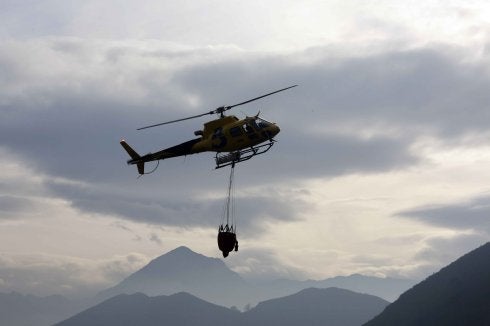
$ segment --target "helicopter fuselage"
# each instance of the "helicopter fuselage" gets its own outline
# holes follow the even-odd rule
[[[173,157],[183,156],[203,152],[216,152],[216,168],[219,168],[230,165],[234,166],[238,162],[242,162],[268,151],[274,143],[273,137],[280,132],[279,127],[275,124],[258,117],[258,115],[240,120],[234,116],[225,116],[223,113],[235,107],[247,104],[252,102],[295,87],[299,85],[293,85],[232,105],[222,106],[208,112],[192,116],[142,127],[136,130],[140,130],[182,121],[201,117],[206,115],[219,114],[220,118],[205,123],[203,130],[196,131],[195,135],[200,137],[182,143],[159,151],[141,156],[122,139],[120,143],[125,150],[130,155],[131,159],[126,162],[129,164],[136,164],[140,175],[145,174],[144,169],[144,163],[152,161],[157,161]]]
[[[269,122],[257,116],[251,117],[247,117],[241,120],[234,116],[230,115],[219,118],[205,123],[203,130],[196,131],[195,135],[200,137],[182,143],[178,145],[167,148],[154,153],[150,153],[140,157],[123,139],[121,144],[132,158],[126,163],[131,164],[137,164],[140,174],[144,174],[144,163],[159,160],[204,152],[236,152],[244,149],[253,147],[267,141],[272,142],[273,137],[280,133],[280,128],[274,123]]]
[[[234,116],[225,116],[225,117],[211,121],[205,124],[202,133],[202,137],[198,143],[193,147],[197,151],[232,152],[256,145],[269,140],[279,133],[280,129],[277,125],[266,121],[256,116],[250,117],[240,120]],[[201,134],[201,130],[194,133]]]

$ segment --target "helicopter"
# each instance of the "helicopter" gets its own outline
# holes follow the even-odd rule
[[[299,85],[293,85],[240,103],[228,106],[222,106],[208,112],[180,119],[164,122],[143,127],[136,129],[141,130],[201,117],[207,115],[218,114],[218,118],[205,123],[203,129],[195,131],[194,135],[199,137],[159,151],[141,156],[124,140],[119,141],[131,158],[127,161],[127,165],[136,165],[139,175],[150,174],[155,170],[145,173],[145,163],[176,157],[205,152],[216,152],[215,160],[216,164],[216,169],[231,165],[248,160],[253,157],[267,152],[276,141],[272,138],[280,132],[280,128],[274,123],[259,117],[260,111],[257,115],[239,120],[236,116],[223,114],[228,110],[292,88]]]

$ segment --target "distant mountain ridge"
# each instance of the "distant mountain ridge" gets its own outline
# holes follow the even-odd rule
[[[378,297],[370,295],[357,293],[352,291],[336,288],[319,289],[315,288],[307,288],[295,294],[280,298],[274,299],[259,303],[256,307],[243,314],[242,324],[255,326],[278,325],[285,326],[308,325],[358,326],[371,318],[384,309],[389,303],[389,302]]]
[[[16,292],[6,293],[0,292],[0,325],[22,325],[29,326],[33,325],[40,326],[47,326],[66,318],[86,307],[82,303],[71,300],[59,295],[54,295],[45,297],[41,297],[32,295],[24,295]]]
[[[327,289],[308,289],[284,298],[275,299],[264,302],[247,312],[243,313],[209,303],[186,293],[180,293],[168,296],[149,297],[140,293],[129,295],[120,295],[112,298],[100,304],[55,325],[58,326],[80,326],[84,325],[99,326],[125,326],[134,325],[143,326],[158,325],[187,326],[206,326],[227,325],[242,326],[281,325],[285,326],[300,325],[308,326],[315,325],[357,326],[377,314],[389,303],[382,299],[368,295],[355,293],[351,291],[333,288]]]
[[[272,297],[278,297],[294,293],[307,288],[321,288],[336,287],[346,289],[360,293],[365,293],[377,296],[389,301],[393,301],[397,299],[399,295],[417,283],[415,281],[407,279],[385,278],[372,277],[359,274],[353,274],[348,276],[338,276],[322,280],[307,280],[303,281],[289,280],[284,279],[264,282],[263,285]]]
[[[245,280],[238,274],[230,270],[221,259],[208,257],[194,252],[186,247],[179,247],[155,259],[138,271],[132,274],[115,286],[99,293],[98,298],[99,302],[119,294],[130,294],[140,292],[150,296],[169,295],[180,292],[187,292],[209,302],[229,307],[234,306],[242,307],[248,304],[254,305],[261,301],[292,294],[309,287],[325,288],[330,287],[339,287],[362,293],[367,293],[387,299],[392,300],[415,283],[409,280],[386,279],[357,275],[339,277],[318,281],[309,280],[305,281],[281,280],[257,283],[253,283]]]
[[[379,315],[372,320],[365,324],[365,326],[416,326],[443,325],[448,326],[457,325],[486,326],[490,325],[490,242],[465,255],[442,269],[400,296],[400,298],[390,305]]]
[[[395,293],[395,297],[409,286],[402,280],[383,279],[357,275],[333,278],[321,281],[311,281],[278,280],[259,284],[244,280],[240,275],[230,270],[221,259],[208,257],[194,252],[187,247],[179,247],[156,258],[140,270],[132,274],[115,286],[101,292],[94,298],[74,301],[60,296],[54,296],[43,298],[18,294],[0,294],[0,325],[19,326],[45,326],[61,320],[88,307],[93,306],[114,296],[124,293],[130,294],[142,292],[150,296],[170,295],[181,292],[187,292],[208,302],[227,307],[235,306],[241,308],[253,306],[262,301],[287,296],[310,287],[326,288],[331,287],[340,287],[363,293],[373,294],[384,298]],[[384,286],[385,281],[388,285]]]

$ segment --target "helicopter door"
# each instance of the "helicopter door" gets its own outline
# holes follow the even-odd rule
[[[252,123],[246,123],[244,126],[245,130],[247,135],[250,140],[254,140],[258,138],[258,134],[257,136],[255,125],[254,127]]]
[[[229,132],[232,137],[238,137],[242,136],[244,132],[242,126],[238,126],[230,129],[230,132]]]
[[[212,148],[215,149],[220,149],[226,146],[227,142],[227,140],[225,136],[221,127],[218,127],[214,132],[212,136]]]

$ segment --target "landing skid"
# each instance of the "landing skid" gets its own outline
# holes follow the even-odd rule
[[[215,158],[216,164],[216,169],[224,167],[248,160],[257,155],[263,154],[269,150],[274,144],[274,140],[271,140],[269,143],[257,146],[253,146],[247,149],[245,149],[228,153],[227,154],[217,153]]]

